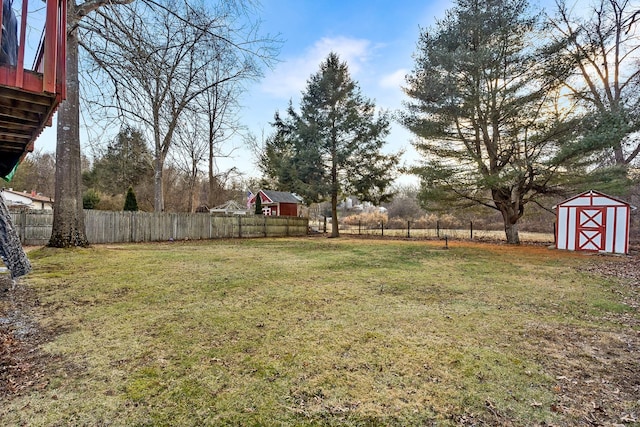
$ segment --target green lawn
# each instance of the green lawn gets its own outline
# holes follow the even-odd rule
[[[0,425],[82,425],[148,426],[253,425],[282,426],[329,425],[579,425],[593,412],[581,375],[591,375],[593,389],[618,388],[617,401],[593,398],[613,423],[640,414],[640,404],[626,384],[616,384],[621,366],[633,373],[640,370],[638,357],[624,346],[638,337],[638,313],[626,301],[628,286],[579,271],[588,262],[623,262],[613,257],[590,257],[536,247],[512,247],[450,242],[446,251],[441,242],[314,238],[267,239],[100,246],[77,250],[38,249],[28,253],[36,270],[25,279],[40,301],[33,313],[52,338],[40,349],[48,361],[46,384],[0,403]],[[616,361],[605,371],[600,356]],[[635,331],[619,319],[635,319]]]

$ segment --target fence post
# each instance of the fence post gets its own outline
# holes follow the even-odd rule
[[[556,234],[557,234],[556,222],[554,220],[553,225],[553,231],[554,241],[554,245],[557,245],[557,238]]]
[[[407,238],[410,238],[410,221],[407,221]]]
[[[359,219],[358,224],[358,235],[362,234],[361,233],[361,222]]]
[[[436,226],[437,238],[440,238],[440,229],[439,220],[436,221]]]
[[[473,221],[470,221],[470,239],[473,240]]]
[[[381,221],[381,235],[384,236],[384,223],[385,222]]]
[[[242,220],[240,215],[238,215],[238,229],[239,229],[238,233],[238,237],[241,238],[242,236]]]
[[[22,244],[25,244],[26,240],[26,235],[27,211],[25,210],[21,210],[20,213],[21,222],[19,236],[20,239]]]
[[[327,231],[327,218],[328,217],[324,216],[324,223],[323,232],[326,233]]]

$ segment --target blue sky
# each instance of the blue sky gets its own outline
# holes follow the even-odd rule
[[[347,62],[352,78],[357,81],[364,96],[374,100],[379,108],[395,111],[402,107],[402,101],[406,99],[401,89],[405,76],[413,67],[413,56],[421,27],[431,27],[453,4],[447,0],[424,1],[408,0],[393,2],[386,0],[346,0],[298,1],[262,0],[259,12],[262,34],[278,35],[283,41],[277,63],[272,69],[265,70],[263,79],[248,86],[247,91],[241,100],[242,107],[240,122],[258,138],[271,132],[270,122],[277,110],[284,111],[291,99],[297,108],[308,77],[319,69],[319,65],[331,51],[338,53],[343,61]],[[253,154],[238,138],[231,158],[218,160],[219,169],[225,170],[235,166],[249,177],[258,175]],[[418,159],[410,144],[411,135],[398,124],[394,122],[385,151],[405,150],[404,163],[413,163]],[[46,151],[55,151],[55,128],[49,128],[36,143],[36,148]],[[415,179],[404,177],[400,183],[416,182]]]

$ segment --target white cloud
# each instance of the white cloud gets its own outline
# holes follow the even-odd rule
[[[382,77],[379,82],[379,85],[383,88],[397,89],[404,85],[405,85],[405,77],[409,72],[404,68],[396,71],[390,74],[388,74]]]
[[[336,52],[342,61],[346,61],[352,77],[356,76],[363,68],[369,59],[373,48],[372,44],[369,40],[344,37],[338,37],[330,38],[326,37],[319,40],[300,56],[286,59],[277,65],[273,71],[266,76],[261,85],[261,91],[278,98],[287,99],[298,96],[305,89],[308,78],[318,71],[320,65],[330,52]]]

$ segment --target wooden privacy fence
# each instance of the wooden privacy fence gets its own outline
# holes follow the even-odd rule
[[[308,219],[296,217],[242,216],[216,216],[205,213],[157,213],[85,210],[85,226],[88,241],[93,244],[108,243],[144,242],[176,240],[194,240],[226,238],[305,236],[308,230]],[[53,220],[53,211],[20,211],[11,213],[12,220],[23,245],[46,245],[50,239]]]

